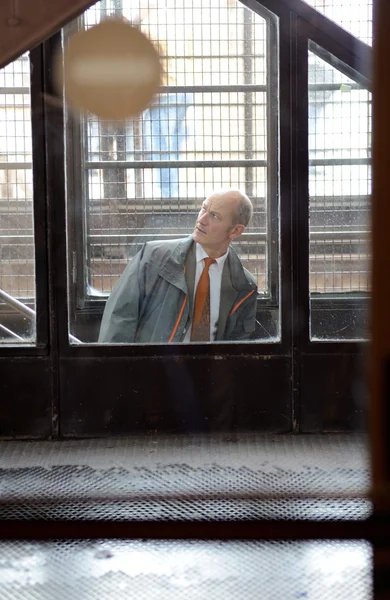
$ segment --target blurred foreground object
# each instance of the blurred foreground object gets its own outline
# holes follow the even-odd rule
[[[390,324],[389,305],[390,283],[390,252],[389,153],[390,125],[389,103],[390,85],[389,63],[390,57],[390,39],[389,35],[390,17],[390,0],[377,0],[374,5],[374,77],[373,100],[373,175],[372,246],[373,252],[372,277],[371,328],[372,335],[371,352],[371,437],[374,511],[377,517],[382,517],[382,522],[388,523],[390,519]],[[385,536],[374,544],[374,600],[387,600],[390,596],[390,549],[389,536]]]
[[[64,55],[58,53],[55,66],[55,82],[59,95],[65,88],[65,95],[72,108],[88,111],[104,119],[115,120],[124,120],[137,115],[147,108],[160,87],[162,71],[159,54],[150,40],[138,29],[122,21],[114,19],[108,19],[87,30],[74,35],[64,49]]]

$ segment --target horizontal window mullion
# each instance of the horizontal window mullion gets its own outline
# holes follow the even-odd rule
[[[180,86],[174,85],[160,87],[160,94],[165,93],[184,93],[188,92],[199,93],[222,92],[222,93],[239,92],[267,92],[267,86],[259,84],[227,84],[223,85],[190,85]],[[157,100],[156,104],[158,104]]]
[[[365,236],[370,234],[370,230],[368,227],[363,230],[348,230],[346,226],[343,230],[339,230],[317,231],[312,229],[310,233],[310,240],[323,240],[325,241],[330,240],[334,241],[335,237],[338,240],[345,240],[349,241],[353,239],[361,240],[361,236]]]
[[[6,234],[0,235],[0,243],[3,244],[7,243],[10,244],[21,244],[30,243],[32,244],[34,240],[34,236],[32,232],[30,235],[10,234]]]
[[[113,168],[118,169],[122,168],[127,169],[147,169],[170,168],[174,167],[181,168],[187,168],[228,167],[268,167],[267,160],[256,160],[244,159],[242,160],[181,160],[175,161],[173,160],[163,161],[85,161],[85,169],[108,169]]]
[[[317,84],[309,83],[308,88],[309,92],[322,91],[340,91],[341,84],[347,86],[352,90],[357,90],[367,92],[367,89],[356,83],[346,83],[343,82],[339,83],[315,83]],[[370,99],[365,102],[371,103]]]
[[[32,163],[30,162],[0,162],[0,170],[16,170],[23,169],[25,170],[32,169]]]
[[[99,234],[88,234],[88,239],[99,239],[101,238],[109,240],[111,242],[116,239],[129,239],[150,238],[154,240],[156,239],[156,232],[150,233],[141,233],[135,234],[130,234],[126,233],[124,234],[109,234],[105,233]],[[251,241],[256,240],[267,240],[267,232],[257,232],[255,233],[243,233],[240,237],[241,242],[251,239]],[[172,233],[158,233],[158,239],[164,239],[162,238],[172,239]],[[178,238],[182,237],[184,238],[188,236],[188,234],[178,234],[177,236]]]
[[[368,230],[364,232],[329,232],[325,233],[321,232],[315,232],[311,234],[310,241],[330,241],[335,242],[335,237],[337,237],[337,241],[343,242],[344,241],[350,242],[352,237],[360,241],[362,236],[369,233]],[[88,233],[88,240],[106,239],[112,242],[118,239],[124,240],[146,238],[156,239],[156,232],[151,233],[145,233],[131,234],[127,233],[123,234],[108,234],[106,233],[96,234]],[[245,233],[240,236],[241,241],[252,240],[267,240],[267,232],[257,232],[255,233]],[[170,233],[165,234],[161,232],[157,235],[159,239],[167,238],[168,239],[172,239],[172,234]],[[186,237],[188,234],[178,234],[178,237]]]
[[[366,165],[372,165],[372,158],[331,158],[329,159],[309,159],[309,166],[343,166]],[[320,150],[323,151],[332,151],[330,150]]]
[[[0,87],[0,95],[3,94],[10,94],[14,95],[21,94],[30,94],[30,87],[27,86],[23,87],[19,87],[8,86],[4,87]]]
[[[101,292],[99,296],[92,294],[88,294],[83,300],[83,306],[78,308],[78,312],[84,314],[89,312],[92,313],[101,312],[105,305],[106,300],[110,294],[108,291],[107,293]],[[257,304],[259,308],[263,307],[269,309],[273,309],[277,310],[279,307],[278,303],[274,300],[270,294],[266,293],[258,293],[257,298]]]

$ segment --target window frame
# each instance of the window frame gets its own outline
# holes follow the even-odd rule
[[[43,69],[42,46],[38,46],[29,52],[30,74],[30,105],[32,141],[33,215],[35,276],[35,325],[36,329],[35,342],[31,343],[0,344],[0,356],[16,356],[20,355],[29,356],[47,356],[49,352],[49,317],[48,312],[49,298],[48,261],[47,212],[46,199],[47,191],[45,177],[46,170],[45,161],[45,106],[42,92],[44,76]],[[16,322],[25,318],[19,313],[15,313]],[[0,308],[1,315],[7,313],[6,305]]]
[[[309,340],[309,282],[308,259],[309,238],[308,225],[308,127],[307,106],[302,108],[301,99],[308,87],[307,74],[309,39],[327,52],[334,55],[346,66],[346,75],[357,80],[371,91],[370,69],[372,48],[317,11],[302,0],[261,0],[245,0],[241,3],[260,14],[274,14],[279,20],[278,53],[279,57],[279,107],[280,115],[279,134],[280,146],[279,150],[280,196],[279,212],[280,248],[280,316],[281,338],[279,342],[251,342],[250,346],[261,355],[293,355],[298,378],[299,356],[307,354],[358,353],[360,340]],[[225,356],[248,354],[248,343],[224,343],[206,345],[171,345],[163,350],[161,346],[148,345],[102,346],[94,344],[71,345],[66,343],[66,356],[78,355],[85,347],[88,354],[118,356],[192,355],[197,356],[218,354],[221,347]],[[102,312],[95,306],[85,313],[88,319],[97,319]],[[74,309],[75,297],[73,293],[69,308],[71,314]]]
[[[299,281],[301,310],[299,318],[300,337],[299,346],[301,352],[314,355],[349,352],[358,354],[359,343],[366,341],[361,339],[310,339],[311,303],[312,301],[314,310],[318,310],[321,305],[330,307],[331,301],[335,310],[339,312],[339,319],[347,305],[352,306],[358,311],[363,310],[367,305],[367,294],[359,293],[337,298],[332,295],[321,294],[321,298],[310,293],[309,252],[310,243],[309,228],[309,172],[308,101],[297,107],[296,116],[300,150],[298,158],[297,168],[300,175],[299,193],[300,201],[300,217],[301,221],[299,237],[301,242],[297,249],[299,268],[297,277]],[[326,62],[331,65],[330,57],[334,56],[341,62],[337,64],[337,69],[358,84],[372,92],[372,82],[367,76],[367,68],[370,63],[371,48],[334,23],[334,29],[343,31],[342,39],[350,36],[348,47],[342,46],[336,41],[314,25],[298,16],[297,23],[298,49],[300,69],[299,80],[299,86],[302,96],[308,99],[308,70],[309,52],[315,44],[316,54]]]
[[[348,292],[331,292],[327,293],[313,292],[309,291],[310,315],[309,331],[313,325],[313,313],[322,314],[327,311],[331,312],[335,322],[333,329],[337,330],[343,321],[343,313],[348,310],[354,313],[362,318],[368,331],[368,319],[369,321],[368,309],[370,296],[369,292],[360,291]],[[327,64],[333,67],[354,81],[361,89],[365,89],[370,93],[372,90],[372,84],[354,68],[344,63],[333,64],[333,59],[334,55],[326,49],[320,46],[309,37],[308,40],[308,51],[320,58]],[[364,342],[367,338],[354,336],[337,339],[330,336],[321,338],[310,335],[310,342],[316,344],[323,342],[328,344],[331,343],[343,343]],[[358,160],[365,165],[372,166],[372,158]],[[329,165],[335,164],[334,159],[329,159]],[[309,238],[309,246],[312,242],[313,233]],[[348,165],[353,162],[346,159]],[[311,252],[309,248],[309,261]],[[340,237],[344,236],[341,232]]]
[[[281,329],[280,290],[280,255],[279,226],[280,198],[278,172],[280,134],[279,128],[279,51],[274,50],[279,48],[278,36],[278,16],[255,1],[250,9],[266,21],[267,41],[267,75],[264,90],[267,95],[266,113],[267,117],[267,161],[265,165],[267,172],[267,232],[266,243],[267,255],[266,270],[269,288],[269,294],[259,294],[257,301],[257,319],[273,320],[272,314],[276,310],[279,314],[277,320],[279,333]],[[86,152],[85,125],[78,126],[74,119],[68,127],[69,134],[66,141],[67,154],[71,155],[70,166],[66,165],[68,181],[68,195],[75,197],[74,190],[81,190],[82,210],[80,210],[80,202],[68,201],[68,258],[69,280],[69,312],[70,322],[76,324],[76,337],[78,328],[89,327],[92,322],[98,327],[104,309],[106,298],[89,294],[87,289],[88,249],[86,225],[87,213],[88,168],[96,163],[85,161]],[[234,87],[234,91],[241,87],[244,92],[251,94],[244,86],[223,86],[167,86],[161,89],[172,92],[185,91],[191,92],[216,90]],[[204,160],[188,161],[188,166],[200,167],[204,166]],[[83,26],[83,14],[73,26],[75,30]],[[253,158],[245,168],[252,169],[260,162]],[[239,161],[229,159],[229,166],[234,168]],[[275,344],[279,342],[272,339],[269,343],[266,339],[259,342]],[[224,160],[215,160],[215,166],[223,165]],[[255,92],[263,86],[254,84]],[[133,167],[133,162],[129,161],[125,164]],[[172,166],[176,165],[178,161],[172,161]]]

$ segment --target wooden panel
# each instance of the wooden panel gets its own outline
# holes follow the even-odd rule
[[[214,357],[168,357],[159,359],[118,357],[66,359],[61,360],[61,436],[89,436],[122,434],[155,430],[167,432],[208,431],[252,431],[289,432],[292,428],[291,405],[291,359],[283,357],[256,356],[226,357]]]
[[[366,357],[362,354],[305,355],[301,357],[301,381],[300,416],[301,432],[308,433],[333,431],[366,431],[368,427],[367,407],[368,399]]]
[[[34,357],[28,358],[0,358],[0,437],[17,437],[42,438],[51,436],[52,430],[52,420],[51,409],[53,397],[51,359]]]

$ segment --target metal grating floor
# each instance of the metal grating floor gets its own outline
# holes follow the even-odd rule
[[[356,519],[367,518],[371,508],[366,496],[369,485],[368,456],[365,439],[357,436],[266,436],[247,435],[233,438],[209,436],[155,437],[54,442],[0,442],[0,517],[11,519],[38,518],[52,519],[65,518],[104,519],[243,519],[247,518]]]
[[[159,437],[51,442],[0,442],[0,518],[17,519],[35,518],[134,519],[242,519],[251,518],[362,519],[369,515],[371,507],[366,495],[370,484],[367,439],[357,436],[273,436],[246,435],[233,437],[213,436]],[[301,598],[321,600],[371,599],[372,548],[365,542],[245,542],[107,541],[58,540],[50,542],[0,542],[0,599],[29,600],[76,597],[82,599],[136,597],[140,599],[190,598],[287,600]]]
[[[372,551],[366,542],[257,542],[129,542],[96,540],[42,543],[0,543],[0,593],[2,600],[68,600],[75,597],[79,600],[121,599],[154,600],[210,600],[298,600],[371,600],[371,573]]]

